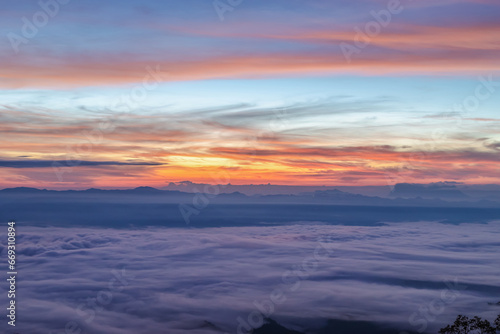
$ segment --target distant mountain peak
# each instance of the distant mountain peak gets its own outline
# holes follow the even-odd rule
[[[11,192],[35,192],[48,191],[45,189],[40,189],[28,187],[16,187],[14,188],[6,188],[0,191]]]
[[[418,197],[426,199],[438,198],[445,199],[464,199],[469,197],[456,187],[456,183],[450,182],[440,182],[438,183],[425,184],[403,183],[399,183],[395,185],[393,190],[391,196],[395,197],[410,198],[418,198]]]
[[[141,186],[133,189],[134,191],[149,192],[162,192],[159,189],[148,186]]]

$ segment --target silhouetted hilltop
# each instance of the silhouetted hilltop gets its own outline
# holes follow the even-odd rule
[[[8,193],[28,193],[26,194],[33,193],[46,192],[50,191],[46,189],[41,189],[26,187],[17,187],[15,188],[7,188],[0,190],[1,192]]]
[[[261,327],[257,329],[254,330],[252,334],[305,334],[294,330],[290,330],[282,326],[275,321],[271,319],[268,318],[264,320],[267,322]]]
[[[404,329],[389,328],[384,325],[372,322],[362,321],[332,320],[328,320],[326,325],[318,329],[312,329],[308,330],[308,333],[313,334],[399,334],[403,331],[408,334],[417,334],[417,332],[409,331],[404,331]],[[252,334],[304,334],[306,333],[289,329],[281,325],[277,322],[269,318],[265,318],[265,324],[258,328],[253,330]]]
[[[393,191],[391,192],[391,196],[395,197],[410,198],[414,198],[419,197],[427,199],[433,199],[435,198],[449,200],[461,200],[469,198],[462,191],[458,189],[456,183],[444,182],[438,182],[440,183],[424,184],[414,184],[404,183],[396,184]]]
[[[453,200],[446,200],[437,197],[425,198],[418,196],[407,198],[386,198],[374,196],[368,196],[346,192],[335,189],[301,193],[297,195],[259,195],[249,196],[240,192],[226,193],[191,193],[179,191],[163,190],[151,187],[139,187],[132,189],[116,189],[112,190],[91,188],[84,190],[51,190],[20,187],[0,190],[0,196],[17,196],[30,195],[48,200],[52,199],[61,198],[67,201],[73,199],[80,199],[95,200],[99,198],[106,200],[126,197],[130,200],[159,202],[166,203],[182,203],[191,202],[195,197],[207,199],[214,204],[313,204],[336,205],[381,206],[438,207],[500,207],[500,202],[491,201],[483,199],[457,200],[460,194],[459,190],[435,191],[436,194],[447,194]],[[394,196],[401,193],[412,194],[419,192],[411,189],[423,190],[420,192],[426,192],[429,188],[422,185],[399,184],[395,186]],[[454,197],[449,194],[456,193]],[[434,189],[428,192],[433,193]]]

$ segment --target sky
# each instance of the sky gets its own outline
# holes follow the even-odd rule
[[[29,0],[5,4],[0,14],[0,188],[22,186],[57,189],[106,188],[165,185],[186,180],[206,183],[324,185],[383,185],[404,182],[452,181],[479,184],[500,183],[498,168],[500,144],[499,124],[500,86],[500,3],[496,0],[362,0],[352,1],[286,0],[265,1],[261,0],[107,1]]]

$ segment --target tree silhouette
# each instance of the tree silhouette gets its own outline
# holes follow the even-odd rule
[[[462,315],[458,315],[454,323],[445,327],[440,329],[439,333],[442,334],[496,334],[500,329],[500,315],[496,318],[494,326],[487,320],[484,320],[477,316],[471,319],[466,316]]]

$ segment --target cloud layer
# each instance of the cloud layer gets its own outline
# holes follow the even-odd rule
[[[222,178],[234,184],[255,183],[322,185],[376,184],[383,185],[405,182],[436,182],[444,180],[472,183],[498,183],[497,120],[430,115],[425,113],[409,118],[404,114],[398,114],[394,107],[383,100],[362,100],[351,97],[339,97],[310,103],[289,104],[280,109],[242,104],[200,109],[182,109],[166,108],[162,111],[116,113],[96,108],[84,110],[77,118],[74,114],[66,115],[58,110],[45,110],[41,111],[4,107],[0,116],[2,133],[5,139],[2,143],[2,187],[23,186],[61,188],[104,187],[131,187],[147,185],[161,187],[165,182],[189,180],[195,182],[218,183],[217,178]],[[21,120],[30,126],[18,125]]]
[[[330,226],[314,223],[274,227],[126,230],[78,228],[39,228],[19,225],[19,238],[18,331],[27,334],[61,332],[68,323],[95,334],[156,333],[237,333],[238,317],[247,320],[258,304],[269,302],[272,291],[280,289],[285,301],[275,305],[271,316],[290,328],[302,329],[322,327],[327,319],[368,320],[390,324],[416,331],[432,332],[452,320],[458,313],[475,314],[492,318],[499,310],[487,302],[498,302],[499,233],[498,223],[450,225],[421,222],[371,227]],[[428,319],[418,310],[436,308]]]

